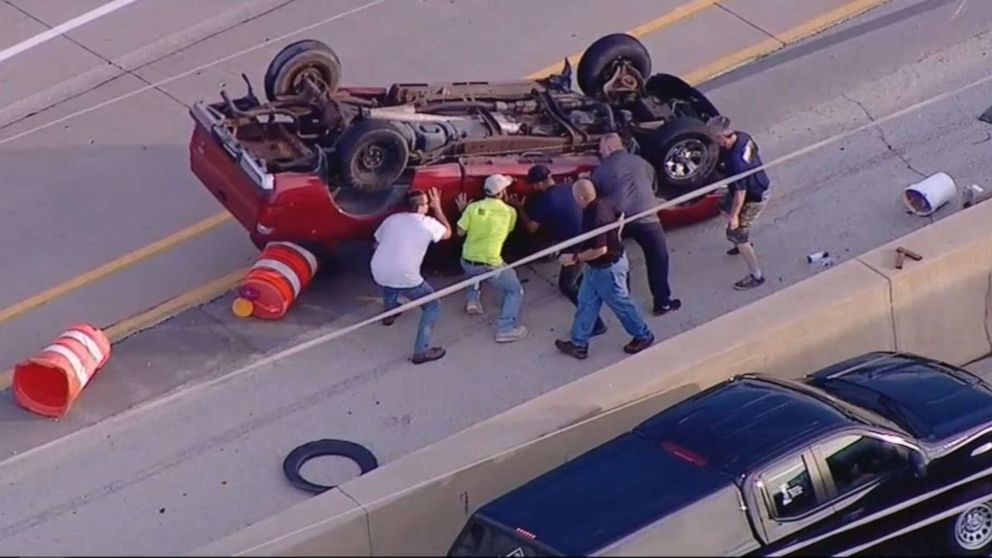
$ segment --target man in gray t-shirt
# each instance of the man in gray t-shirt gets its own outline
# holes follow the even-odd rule
[[[590,178],[596,186],[598,194],[618,208],[627,215],[633,215],[647,210],[657,205],[658,201],[654,194],[656,179],[655,169],[645,159],[626,150],[617,135],[611,134],[616,140],[608,140],[606,135],[601,141],[600,149],[603,159],[601,164],[595,169]],[[657,213],[653,213],[638,222],[660,222]],[[605,149],[604,142],[609,144]]]
[[[599,146],[602,162],[589,177],[595,185],[598,195],[610,201],[626,215],[633,215],[657,206],[658,201],[654,193],[657,176],[655,170],[648,162],[639,156],[628,152],[618,134],[613,133],[602,136]],[[653,314],[660,315],[680,309],[681,300],[671,298],[671,290],[668,279],[669,269],[669,257],[664,232],[657,213],[653,213],[639,220],[625,225],[624,232],[640,246],[644,254],[650,288],[653,298]]]

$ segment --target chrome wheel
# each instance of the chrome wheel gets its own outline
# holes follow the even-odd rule
[[[700,139],[690,138],[678,142],[669,149],[664,158],[664,170],[669,177],[676,180],[684,180],[692,178],[706,162],[708,151],[706,145]]]
[[[992,542],[992,508],[987,504],[981,504],[962,513],[956,519],[954,531],[955,541],[963,550],[976,550],[984,548]]]

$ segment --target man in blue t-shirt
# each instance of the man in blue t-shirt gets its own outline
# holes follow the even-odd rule
[[[507,201],[517,209],[520,223],[531,235],[543,227],[550,232],[555,242],[562,242],[573,238],[582,233],[582,212],[572,193],[572,186],[568,183],[556,183],[549,168],[543,165],[535,165],[528,171],[527,182],[533,187],[526,204],[517,196],[510,196]],[[562,263],[559,271],[558,286],[560,292],[578,307],[578,295],[583,273],[583,264],[572,258],[566,258],[568,264]],[[596,336],[606,333],[607,327],[598,315],[592,334]],[[575,254],[579,249],[578,245],[562,249],[563,254]]]
[[[749,238],[750,228],[766,206],[769,195],[770,180],[763,169],[728,184],[728,193],[722,202],[722,209],[728,220],[726,237],[734,246],[727,253],[731,255],[740,254],[746,262],[750,272],[748,276],[734,284],[735,289],[744,290],[757,287],[764,283],[765,279],[759,266],[755,252]],[[715,137],[721,148],[720,161],[725,176],[730,177],[763,166],[756,143],[748,134],[734,129],[729,118],[724,115],[711,118],[707,124],[711,134]]]

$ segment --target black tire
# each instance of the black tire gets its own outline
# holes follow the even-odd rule
[[[659,189],[673,190],[683,194],[708,184],[718,163],[719,147],[709,132],[704,122],[695,118],[680,118],[667,123],[654,133],[644,151],[645,158],[655,166],[658,173]]]
[[[340,80],[342,69],[340,60],[334,51],[327,45],[317,40],[303,40],[288,45],[277,54],[270,63],[264,77],[264,87],[267,98],[271,101],[278,96],[297,94],[298,81],[305,73],[313,72],[325,85],[329,93],[336,90]]]
[[[992,551],[992,500],[964,511],[944,522],[948,554],[956,556],[989,556]],[[967,515],[976,512],[980,518],[978,522],[973,522],[971,528],[966,528],[962,536],[965,540],[971,536],[974,543],[982,545],[977,547],[970,545],[964,546],[958,536],[958,528],[963,527],[959,523],[966,521]],[[986,487],[969,491],[960,498],[965,501],[989,494],[992,488]],[[980,529],[975,528],[981,523]]]
[[[388,121],[365,119],[357,122],[343,133],[335,150],[335,165],[345,185],[359,191],[368,192],[377,192],[391,187],[402,174],[407,165],[409,154],[409,147],[404,137]]]
[[[292,485],[302,490],[315,494],[320,494],[335,487],[313,483],[303,478],[300,472],[304,464],[312,458],[323,456],[338,456],[347,458],[355,462],[359,466],[362,475],[377,468],[379,463],[376,458],[368,449],[361,445],[350,441],[331,439],[324,439],[310,442],[297,447],[288,454],[283,463],[284,474]]]
[[[300,245],[311,252],[318,259],[318,270],[313,280],[317,280],[334,277],[338,274],[342,267],[341,263],[336,252],[324,244],[316,242],[305,242]]]
[[[582,55],[577,70],[577,82],[581,90],[587,95],[597,98],[601,93],[602,87],[609,78],[611,67],[617,59],[627,59],[641,74],[646,79],[650,74],[652,65],[650,55],[642,43],[632,36],[620,32],[602,37],[590,45]]]

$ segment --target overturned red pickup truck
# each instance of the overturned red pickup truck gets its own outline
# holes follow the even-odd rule
[[[286,46],[271,62],[263,79],[267,103],[258,100],[246,75],[247,95],[233,99],[223,90],[220,103],[195,102],[190,112],[196,122],[190,145],[191,170],[248,232],[257,247],[272,241],[293,241],[324,254],[339,241],[369,239],[380,222],[398,208],[406,190],[439,187],[445,207],[454,212],[454,198],[463,191],[472,199],[481,198],[484,177],[497,172],[517,178],[510,191],[527,195],[529,187],[523,179],[533,164],[545,164],[558,179],[570,179],[599,165],[596,147],[600,136],[614,131],[658,169],[657,196],[668,200],[715,181],[718,147],[705,128],[705,120],[720,113],[702,93],[672,74],[651,74],[651,58],[643,45],[630,35],[612,34],[597,40],[583,53],[575,76],[582,93],[572,90],[572,68],[566,59],[562,72],[541,79],[506,82],[466,82],[393,85],[389,88],[340,87],[341,62],[331,48],[316,40],[305,40]],[[711,194],[660,212],[664,226],[670,228],[705,220],[718,214],[718,194]]]

